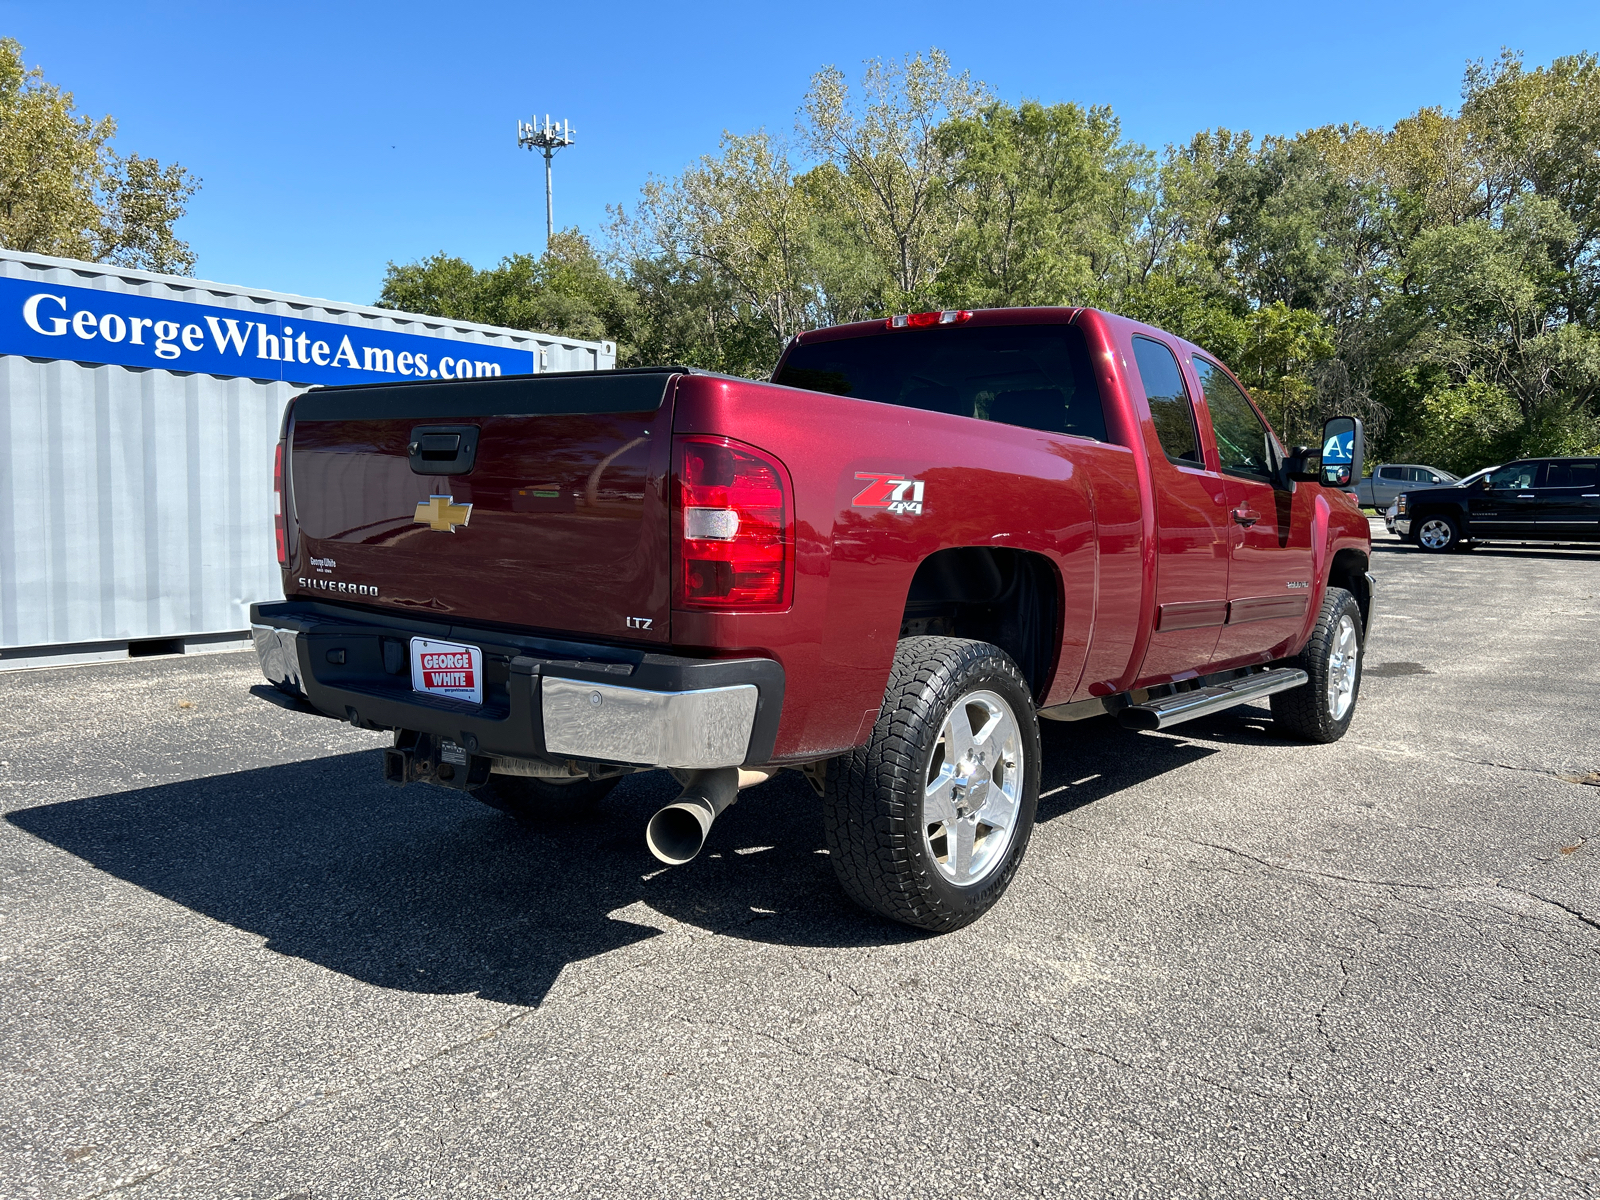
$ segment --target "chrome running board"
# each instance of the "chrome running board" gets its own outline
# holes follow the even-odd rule
[[[1279,668],[1247,676],[1222,684],[1176,694],[1118,710],[1117,716],[1123,727],[1136,730],[1159,730],[1306,684],[1309,679],[1305,671],[1295,668]]]

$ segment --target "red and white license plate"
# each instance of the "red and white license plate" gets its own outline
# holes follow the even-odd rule
[[[410,648],[413,689],[419,692],[477,704],[482,704],[482,651],[477,647],[413,637]]]

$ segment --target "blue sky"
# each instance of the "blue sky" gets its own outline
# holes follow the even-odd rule
[[[179,231],[196,249],[200,277],[346,301],[371,302],[387,264],[444,249],[486,267],[508,252],[543,249],[542,160],[515,147],[516,119],[547,111],[572,121],[579,142],[556,158],[556,223],[600,232],[608,203],[630,202],[649,173],[670,175],[715,146],[722,130],[789,129],[812,72],[832,62],[854,77],[863,59],[939,47],[1005,98],[1112,104],[1130,137],[1158,146],[1217,124],[1279,134],[1346,119],[1384,126],[1424,105],[1455,106],[1465,61],[1519,48],[1531,64],[1600,45],[1600,6],[1593,3],[1096,4],[917,3],[709,4],[303,4],[0,2],[0,32],[23,42],[27,62],[76,95],[81,111],[118,117],[118,148],[181,162],[205,181]]]

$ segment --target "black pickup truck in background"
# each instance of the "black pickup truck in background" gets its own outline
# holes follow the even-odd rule
[[[1400,494],[1396,501],[1395,533],[1423,550],[1436,553],[1456,550],[1472,543],[1494,541],[1600,542],[1600,457],[1518,460],[1477,475],[1458,486],[1431,487],[1421,491]]]

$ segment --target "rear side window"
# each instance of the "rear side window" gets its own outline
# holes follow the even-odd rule
[[[1082,331],[1073,325],[1049,324],[909,329],[800,345],[790,351],[774,381],[787,386],[987,420],[1102,441],[1107,439],[1102,401]]]
[[[1600,480],[1600,465],[1593,461],[1586,462],[1553,462],[1548,465],[1547,474],[1544,486],[1551,487],[1595,489]]]
[[[1165,345],[1152,339],[1135,336],[1132,341],[1137,367],[1161,445],[1168,458],[1174,462],[1197,466],[1203,465],[1190,398],[1175,356]]]
[[[1205,395],[1219,452],[1221,466],[1224,471],[1267,479],[1271,479],[1273,458],[1270,435],[1264,423],[1236,383],[1217,365],[1197,356],[1193,361]]]
[[[1405,481],[1409,473],[1412,479],[1416,478],[1414,472],[1409,472],[1407,468],[1392,466],[1383,466],[1377,472],[1379,479]]]

